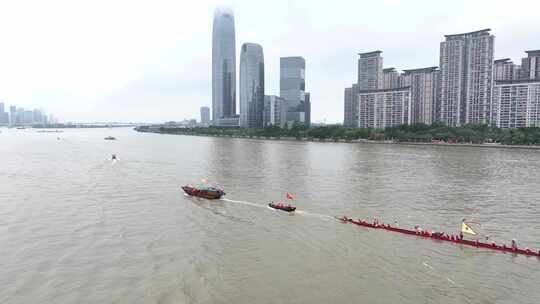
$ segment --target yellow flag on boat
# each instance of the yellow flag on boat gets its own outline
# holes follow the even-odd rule
[[[464,222],[462,222],[461,228],[461,232],[464,233],[470,234],[473,235],[477,235],[477,233],[468,225]]]

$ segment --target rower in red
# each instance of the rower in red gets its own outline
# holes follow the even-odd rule
[[[511,244],[512,251],[513,250],[517,250],[518,248],[516,239],[512,239]]]

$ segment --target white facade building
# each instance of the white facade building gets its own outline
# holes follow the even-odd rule
[[[540,80],[512,80],[508,81],[495,81],[493,100],[494,113],[493,118],[495,126],[502,128],[540,127]]]
[[[409,124],[411,120],[411,114],[410,110],[411,106],[410,91],[409,87],[395,89],[379,90],[360,91],[358,95],[358,126],[361,128],[378,128],[382,129],[400,125]]]
[[[493,66],[494,36],[490,34],[490,29],[487,29],[468,33],[452,35],[446,35],[446,40],[440,43],[441,96],[440,94],[441,110],[440,117],[442,122],[452,127],[461,126],[465,124],[490,124]]]

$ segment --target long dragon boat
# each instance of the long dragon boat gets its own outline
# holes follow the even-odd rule
[[[540,251],[535,251],[528,248],[521,249],[516,246],[515,247],[511,247],[504,245],[498,245],[495,243],[487,243],[476,240],[467,240],[457,235],[450,235],[440,232],[433,233],[425,230],[410,230],[392,226],[389,224],[380,224],[376,221],[372,223],[362,220],[354,220],[344,216],[340,218],[337,218],[343,222],[349,223],[368,228],[377,229],[415,236],[443,241],[475,247],[523,255],[540,257]]]

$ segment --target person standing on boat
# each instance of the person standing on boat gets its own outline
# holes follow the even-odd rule
[[[512,251],[513,250],[517,250],[518,248],[516,239],[512,239],[511,244]]]

